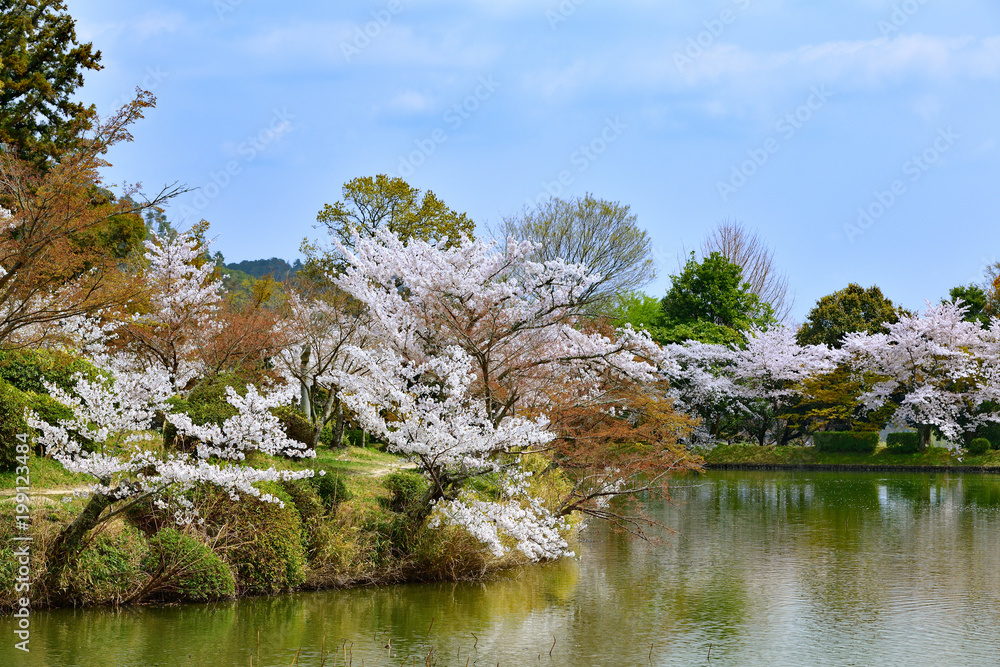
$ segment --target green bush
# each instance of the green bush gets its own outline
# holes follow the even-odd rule
[[[991,444],[992,449],[1000,449],[1000,423],[993,422],[982,425],[973,433],[973,438],[986,438]]]
[[[71,563],[65,575],[66,590],[64,594],[70,600],[84,604],[98,604],[119,603],[128,600],[140,589],[145,578],[141,564],[148,551],[148,544],[138,529],[128,523],[116,521],[95,538]]]
[[[879,443],[879,434],[875,432],[849,432],[821,431],[813,435],[814,444],[819,451],[828,452],[853,453],[875,453]]]
[[[991,442],[985,438],[975,438],[965,445],[965,449],[968,454],[974,456],[981,456],[991,449]]]
[[[186,398],[172,397],[168,402],[171,412],[185,412],[195,425],[215,424],[220,426],[227,419],[237,414],[238,410],[227,401],[227,386],[233,386],[241,395],[245,394],[246,383],[232,375],[220,375],[205,380],[194,388]],[[163,429],[164,444],[168,447],[183,449],[190,447],[193,443],[178,441],[176,429],[168,422]]]
[[[75,386],[74,374],[81,373],[91,381],[98,376],[97,369],[87,362],[62,352],[35,349],[0,350],[0,378],[21,391],[48,394],[42,381],[48,381],[66,391],[71,391]]]
[[[12,471],[18,466],[17,455],[27,455],[30,451],[26,442],[22,443],[18,436],[26,436],[28,432],[28,426],[24,416],[24,410],[26,403],[25,395],[7,383],[0,380],[0,472]],[[20,444],[21,452],[17,451]]]
[[[385,477],[382,484],[390,493],[389,498],[384,499],[386,507],[395,512],[405,513],[414,508],[421,499],[428,486],[426,481],[420,474],[408,472],[395,472]]]
[[[141,563],[142,570],[155,579],[162,578],[153,594],[162,598],[176,598],[192,601],[206,601],[234,597],[236,590],[235,580],[232,570],[221,558],[200,541],[171,527],[167,527],[155,534],[149,541],[149,551]]]
[[[304,549],[309,556],[313,555],[320,549],[325,538],[323,522],[326,512],[326,508],[323,501],[313,486],[304,480],[284,481],[281,486],[291,499],[299,515],[301,522],[301,535]]]
[[[889,433],[886,438],[886,442],[888,451],[893,454],[907,454],[918,453],[920,450],[920,437],[919,433],[913,432],[899,432],[895,433]]]
[[[215,490],[210,491],[216,501],[212,506],[209,522],[216,526],[227,526],[228,532],[226,556],[236,578],[238,591],[242,594],[273,593],[294,589],[303,582],[305,575],[305,552],[303,547],[301,519],[291,497],[276,483],[261,483],[260,490],[276,497],[284,503],[283,507],[276,503],[266,502],[245,494],[236,502],[222,492]]]
[[[280,421],[288,437],[296,441],[304,444],[311,448],[315,448],[313,427],[309,420],[296,408],[292,406],[283,406],[271,409],[271,411]]]
[[[317,470],[317,474],[309,481],[312,485],[321,499],[323,504],[327,511],[331,510],[337,505],[343,502],[350,500],[352,496],[343,479],[340,475],[327,471],[321,476]]]
[[[27,392],[23,394],[27,407],[34,411],[41,420],[54,425],[58,424],[60,420],[73,419],[74,413],[70,408],[57,401],[47,394],[42,394]],[[70,437],[80,444],[83,450],[90,452],[95,451],[94,442],[78,434],[74,434]],[[41,454],[42,445],[36,444],[36,453]]]

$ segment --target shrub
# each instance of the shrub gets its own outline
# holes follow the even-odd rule
[[[282,406],[277,408],[273,408],[271,411],[280,421],[288,437],[296,441],[304,444],[310,447],[315,447],[313,426],[303,413],[293,406]]]
[[[74,374],[81,373],[91,381],[97,377],[97,369],[87,362],[62,352],[35,349],[0,350],[0,378],[21,391],[48,394],[42,381],[47,381],[67,391],[73,390],[75,386]]]
[[[886,440],[888,451],[893,454],[905,454],[918,453],[920,450],[920,435],[915,432],[898,432],[888,434]]]
[[[45,393],[37,393],[25,392],[23,396],[29,409],[33,410],[40,419],[50,424],[56,424],[62,419],[72,419],[74,415],[72,410]],[[94,442],[75,432],[70,436],[74,441],[78,442],[85,451],[94,452]],[[42,444],[35,444],[36,453],[42,454]]]
[[[227,386],[234,386],[241,394],[245,392],[246,383],[231,375],[220,375],[208,379],[195,387],[186,398],[172,397],[168,402],[172,412],[185,412],[195,425],[216,424],[220,425],[227,419],[237,414],[238,410],[227,401]],[[163,437],[165,446],[183,449],[192,446],[192,442],[179,442],[175,428],[169,423],[164,426]]]
[[[141,565],[143,571],[150,575],[152,580],[147,589],[147,594],[162,598],[175,598],[192,601],[206,601],[234,597],[236,589],[233,572],[225,562],[202,542],[171,527],[167,527],[155,534],[149,541],[149,550]]]
[[[965,445],[965,449],[967,453],[973,456],[981,456],[991,449],[991,442],[985,438],[975,438]]]
[[[29,454],[29,446],[17,439],[19,435],[24,436],[28,431],[28,426],[24,416],[26,401],[24,394],[5,382],[0,381],[0,472],[15,470],[18,465],[17,456]],[[21,452],[17,450],[21,445]]]
[[[422,476],[416,473],[404,472],[395,472],[385,477],[382,484],[390,493],[389,498],[384,499],[387,507],[393,511],[403,513],[410,511],[418,504],[427,488],[427,483]]]
[[[323,501],[312,485],[303,480],[281,482],[281,486],[291,499],[300,517],[302,529],[301,534],[303,546],[307,554],[311,555],[316,553],[324,539],[323,528],[323,521],[326,511]]]
[[[208,499],[202,506],[209,505],[207,522],[215,526],[228,525],[225,555],[235,575],[238,593],[274,593],[295,588],[304,581],[305,553],[302,542],[300,517],[290,496],[277,484],[269,482],[258,485],[262,492],[272,494],[284,503],[283,507],[275,503],[265,502],[245,494],[237,501],[233,501],[223,492],[216,489],[207,489]]]
[[[855,453],[874,453],[879,443],[879,434],[875,432],[845,432],[824,431],[813,434],[814,443],[819,451],[828,452]]]
[[[993,449],[1000,449],[1000,423],[993,422],[982,425],[973,433],[973,438],[985,438],[990,442]]]
[[[318,470],[316,475],[310,479],[310,483],[314,488],[321,499],[324,506],[327,511],[331,510],[342,502],[350,500],[352,496],[343,479],[340,475],[328,472],[324,475],[319,475]]]
[[[140,565],[148,550],[148,544],[138,529],[123,521],[114,521],[100,534],[74,559],[64,576],[67,589],[65,594],[68,599],[84,604],[98,604],[119,603],[129,599],[140,589],[145,576]]]

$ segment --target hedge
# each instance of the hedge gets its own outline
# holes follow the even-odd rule
[[[25,402],[24,394],[5,382],[0,381],[0,472],[14,470],[18,465],[17,457],[18,453],[17,448],[22,442],[18,439],[18,435],[25,436],[28,432],[28,427],[24,415]],[[27,447],[21,447],[25,455],[28,451]]]
[[[886,440],[888,451],[894,454],[905,454],[918,453],[920,450],[920,434],[915,432],[897,432],[888,434]]]
[[[985,438],[975,438],[965,445],[966,452],[973,456],[981,456],[991,449],[991,442]]]
[[[879,433],[874,431],[866,432],[849,432],[824,431],[813,434],[814,444],[819,451],[830,452],[875,453],[879,443]]]

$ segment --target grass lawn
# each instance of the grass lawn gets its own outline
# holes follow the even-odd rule
[[[968,456],[964,452],[931,446],[923,452],[912,454],[891,454],[885,447],[881,447],[873,454],[819,452],[813,447],[741,445],[720,445],[710,450],[699,452],[709,466],[713,464],[743,464],[854,465],[929,466],[980,466],[1000,468],[1000,451],[992,450],[981,456]]]
[[[68,472],[60,463],[49,458],[32,456],[29,459],[28,465],[30,473],[30,488],[34,491],[45,489],[68,489],[78,487],[93,482],[93,478],[88,475]],[[23,484],[18,483],[17,476],[14,471],[0,473],[0,495],[9,495],[15,493],[15,487]]]

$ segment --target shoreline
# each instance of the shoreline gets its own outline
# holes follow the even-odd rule
[[[1000,474],[1000,467],[996,466],[926,465],[846,463],[771,463],[749,462],[728,462],[712,463],[706,461],[703,466],[705,470],[767,470],[790,471],[810,471],[814,470],[827,471],[866,472],[951,472],[981,474]]]

